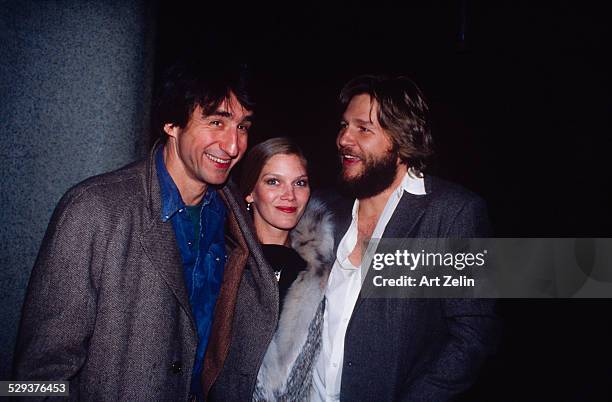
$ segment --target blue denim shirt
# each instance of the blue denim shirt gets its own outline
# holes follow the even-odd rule
[[[209,186],[207,191],[203,198],[200,216],[200,230],[196,239],[194,225],[190,217],[176,185],[166,169],[163,158],[163,148],[159,148],[156,157],[157,173],[160,184],[162,207],[162,214],[161,219],[166,223],[169,219],[173,226],[180,254],[182,258],[185,283],[197,329],[198,343],[191,384],[191,392],[201,397],[201,375],[204,356],[208,342],[213,318],[214,309],[221,285],[226,258],[224,238],[224,227],[226,210],[223,202],[217,192]]]

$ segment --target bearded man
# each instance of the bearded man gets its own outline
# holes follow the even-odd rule
[[[337,146],[342,165],[340,184],[349,198],[339,198],[330,205],[336,216],[335,259],[327,284],[322,346],[313,377],[316,401],[368,401],[372,400],[443,401],[452,399],[472,385],[485,358],[496,347],[498,323],[492,301],[473,299],[364,298],[362,256],[369,239],[402,238],[455,238],[484,237],[490,232],[485,203],[474,194],[460,187],[423,173],[427,158],[432,154],[432,140],[429,127],[428,107],[420,90],[411,80],[401,77],[362,76],[351,81],[343,88],[340,98],[345,108],[337,138]]]

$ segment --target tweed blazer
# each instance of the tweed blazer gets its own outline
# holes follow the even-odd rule
[[[60,201],[53,215],[32,272],[24,305],[15,356],[14,373],[18,380],[66,380],[70,382],[70,400],[188,400],[197,336],[183,276],[182,264],[172,224],[161,220],[161,199],[154,158],[156,147],[148,158],[113,172],[88,179],[69,190]],[[238,285],[247,260],[257,271],[257,260],[249,254],[247,243],[257,242],[245,224],[245,213],[229,184],[218,191],[228,207],[226,237],[228,253],[223,282],[214,313],[215,318],[206,356],[203,377],[204,384],[216,377],[226,355],[230,329],[227,324],[232,318]]]
[[[472,385],[485,358],[495,350],[499,334],[499,322],[495,313],[493,300],[463,299],[380,299],[364,297],[364,288],[357,299],[345,336],[344,355],[340,396],[340,401],[445,401],[453,399]],[[458,186],[430,176],[425,176],[425,196],[404,193],[383,234],[383,238],[417,238],[486,237],[490,232],[485,203],[474,194]],[[329,202],[335,217],[336,230],[335,239],[336,247],[350,226],[353,201],[339,197]]]

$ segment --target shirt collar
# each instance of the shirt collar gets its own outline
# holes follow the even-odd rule
[[[400,184],[391,195],[391,197],[397,197],[399,200],[405,192],[416,195],[425,195],[426,193],[425,189],[424,176],[420,177],[416,174],[413,169],[409,169],[408,171],[400,183]],[[356,199],[353,207],[352,214],[353,219],[356,218],[359,206],[359,201],[360,200]]]
[[[417,174],[411,167],[406,174],[400,185],[399,192],[401,188],[401,192],[399,195],[401,198],[401,194],[404,191],[414,195],[426,195],[425,187],[424,174],[420,178]]]
[[[172,216],[186,207],[184,202],[176,185],[166,168],[163,157],[163,145],[158,150],[156,156],[156,165],[158,178],[160,183],[161,197],[161,202],[162,206],[161,211],[161,217],[163,222],[165,222],[172,218]],[[211,190],[209,185],[203,198],[202,205],[204,207],[210,203],[213,196],[216,192]]]

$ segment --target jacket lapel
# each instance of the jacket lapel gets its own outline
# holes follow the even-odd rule
[[[278,309],[278,293],[275,288],[276,284],[272,271],[267,262],[264,258],[249,217],[248,217],[243,204],[235,195],[236,191],[230,181],[223,189],[220,194],[227,207],[227,223],[226,244],[234,246],[228,257],[225,268],[222,286],[215,308],[213,322],[208,346],[204,360],[204,366],[202,374],[202,381],[205,398],[221,372],[228,353],[232,337],[232,328],[239,287],[247,261],[249,261],[254,280],[260,285],[262,294],[269,299],[268,305],[275,305]],[[271,309],[274,317],[278,317],[278,310]]]
[[[435,190],[431,176],[424,176],[425,195],[420,195],[412,194],[404,191],[401,199],[387,225],[383,234],[383,238],[405,238],[418,235],[420,227],[418,225],[420,220],[427,208],[431,199],[432,194]]]
[[[417,195],[406,192],[404,192],[383,233],[382,239],[401,238],[408,238],[419,235],[419,223],[429,203],[430,198],[429,193],[425,195]],[[372,286],[363,287],[359,295],[353,313],[354,314],[372,289]],[[363,282],[371,280],[369,269],[363,271],[364,277]]]
[[[190,319],[195,335],[195,323],[187,293],[183,273],[183,269],[180,254],[176,244],[174,231],[171,222],[163,223],[161,217],[152,223],[141,236],[141,243],[148,258],[176,297],[179,303]]]
[[[195,335],[197,333],[194,319],[188,297],[183,274],[182,260],[176,242],[174,231],[171,222],[163,222],[161,218],[161,194],[155,166],[155,155],[160,146],[156,145],[151,151],[147,165],[147,171],[145,179],[146,193],[149,199],[149,207],[147,213],[143,216],[144,228],[141,234],[141,243],[145,253],[154,267],[174,294],[182,308],[189,318]]]
[[[243,272],[249,256],[249,251],[244,237],[241,233],[235,214],[228,205],[227,225],[229,240],[233,247],[229,254],[225,265],[222,285],[216,302],[212,326],[209,341],[204,359],[202,374],[203,395],[207,395],[212,385],[216,380],[221,371],[230,346],[233,319],[238,291]],[[227,206],[227,198],[222,196]]]
[[[418,231],[417,226],[429,202],[429,195],[416,195],[404,192],[400,201],[387,225],[383,234],[383,238],[402,238],[409,237]]]

